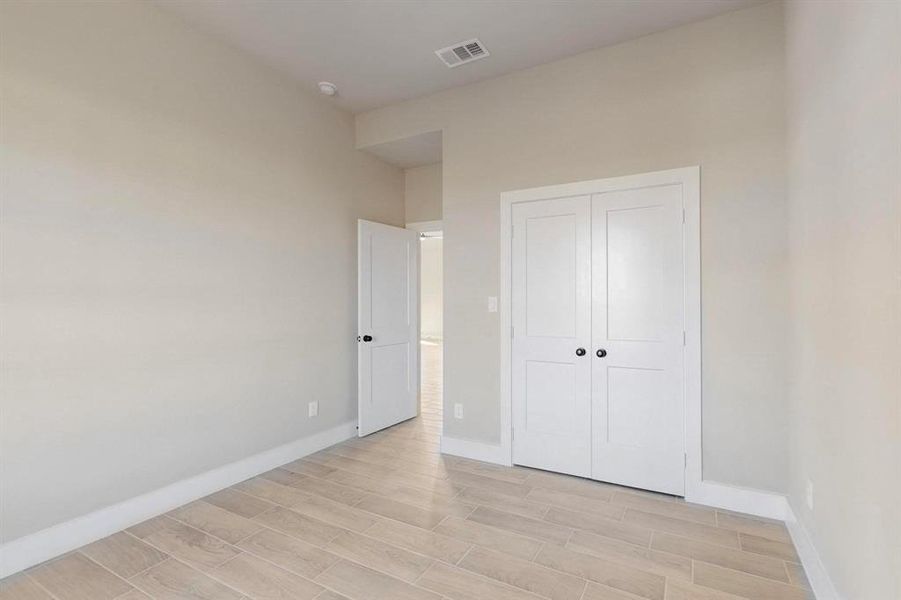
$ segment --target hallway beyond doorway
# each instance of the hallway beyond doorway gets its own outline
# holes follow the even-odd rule
[[[443,343],[439,340],[432,340],[422,339],[421,344],[420,408],[421,426],[426,432],[435,436],[440,436],[443,426],[442,422],[443,416]]]

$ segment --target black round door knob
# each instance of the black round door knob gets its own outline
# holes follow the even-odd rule
[[[608,352],[604,349],[598,349],[596,353],[597,358],[602,358],[606,357],[607,353]]]
[[[586,354],[586,350],[583,348],[578,348],[576,351],[576,355],[582,357],[580,356],[584,356]]]
[[[362,339],[363,339],[364,342],[371,342],[373,339],[371,335],[364,335]]]

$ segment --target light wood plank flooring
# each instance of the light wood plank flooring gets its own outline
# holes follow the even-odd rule
[[[256,477],[0,582],[2,600],[274,599],[331,600],[715,600],[764,599],[799,600],[813,597],[783,524],[686,503],[671,497],[518,467],[508,468],[438,454],[438,438],[441,427],[441,347],[423,344],[423,409],[421,417],[362,439],[354,439]]]

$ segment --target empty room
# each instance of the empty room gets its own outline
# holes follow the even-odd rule
[[[0,0],[0,600],[901,600],[901,2],[893,0]]]

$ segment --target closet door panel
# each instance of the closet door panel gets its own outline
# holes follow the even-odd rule
[[[589,346],[590,338],[590,238],[589,196],[519,203],[513,206],[512,278],[513,351],[512,355],[513,437],[513,459],[517,464],[588,477],[591,471],[591,395]]]
[[[682,197],[681,184],[621,190],[592,196],[592,380],[593,446],[592,477],[600,480],[680,495],[684,493],[683,356],[683,317]]]

